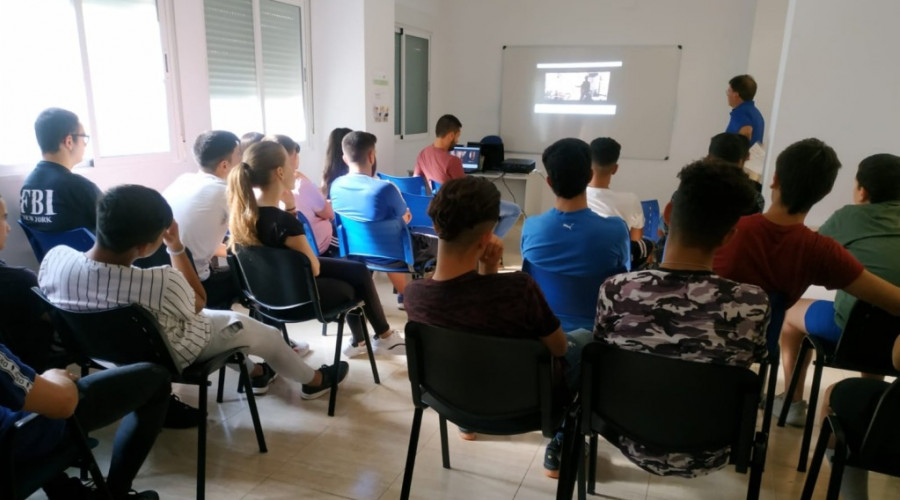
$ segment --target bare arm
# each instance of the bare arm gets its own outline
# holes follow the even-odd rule
[[[412,216],[411,212],[407,207],[407,209],[402,218],[407,225],[409,224],[412,218]]]
[[[540,339],[554,357],[560,357],[565,355],[567,351],[568,343],[566,336],[560,327],[548,336],[542,337]]]
[[[163,240],[170,254],[171,261],[174,268],[181,272],[195,293],[195,312],[200,312],[206,304],[207,297],[206,293],[190,259],[188,257],[183,244],[180,239],[177,222],[173,220],[172,225],[163,233]]]
[[[742,135],[748,138],[748,140],[752,140],[752,134],[753,130],[752,126],[747,125],[742,127],[738,130],[738,134]]]
[[[631,241],[639,241],[642,239],[643,235],[643,228],[629,228],[629,233]]]
[[[892,352],[892,359],[895,369],[900,370],[900,335],[895,340]]]
[[[501,239],[497,236],[492,234],[491,238],[478,262],[478,273],[482,275],[495,274],[499,271],[499,263],[502,257],[503,251],[503,244]]]
[[[213,257],[227,257],[227,245],[223,243],[217,247],[217,248],[213,255],[215,256]]]
[[[56,419],[70,417],[74,412],[78,404],[79,397],[78,390],[71,375],[64,369],[50,369],[35,377],[33,385],[25,399],[23,410],[32,412]]]
[[[885,310],[893,315],[900,315],[900,289],[890,283],[866,270],[864,270],[861,275],[843,290],[857,298]]]
[[[310,246],[306,235],[295,235],[286,238],[284,243],[286,247],[304,254],[309,259],[314,277],[318,276],[320,271],[320,262]]]
[[[317,216],[324,220],[330,220],[334,219],[334,213],[331,202],[330,200],[325,200],[325,204],[322,210],[314,212]]]

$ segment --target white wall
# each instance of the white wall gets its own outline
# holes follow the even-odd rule
[[[900,16],[900,3],[893,0],[868,0],[864,2],[846,2],[839,0],[791,0],[794,11],[793,22],[789,27],[785,62],[770,153],[776,154],[795,141],[809,137],[818,137],[834,148],[843,165],[832,193],[812,209],[807,222],[814,227],[823,223],[833,211],[852,201],[851,192],[858,162],[865,157],[877,153],[900,154],[898,118],[900,114],[900,67],[896,50],[900,45],[900,34],[895,25]]]
[[[475,140],[499,130],[501,46],[509,45],[683,45],[678,94],[678,106],[669,161],[648,161],[624,160],[613,184],[618,189],[636,191],[642,199],[668,199],[675,187],[675,174],[687,162],[705,155],[709,138],[726,127],[729,111],[724,94],[728,78],[746,72],[755,17],[755,3],[744,0],[713,1],[709,0],[609,0],[605,1],[563,0],[552,2],[541,0],[458,0],[440,4],[433,36],[431,94],[434,119],[444,113],[454,113],[463,123],[463,140]],[[418,148],[397,148],[397,162],[413,162]],[[398,22],[402,14],[398,7]]]

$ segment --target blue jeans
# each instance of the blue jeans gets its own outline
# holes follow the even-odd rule
[[[573,393],[579,391],[580,387],[580,372],[581,354],[584,346],[593,341],[593,332],[585,329],[580,328],[565,334],[567,338],[568,347],[565,355],[565,359],[568,366],[565,375],[565,379],[568,386]]]
[[[517,221],[521,213],[519,206],[514,203],[502,200],[501,199],[500,204],[499,221],[493,233],[502,239],[511,229]]]

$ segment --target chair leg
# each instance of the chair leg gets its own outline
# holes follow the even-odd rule
[[[447,469],[451,468],[450,462],[449,451],[448,435],[447,428],[447,423],[446,419],[442,416],[440,416],[440,436],[441,440],[442,460],[443,468]]]
[[[596,494],[596,464],[598,449],[598,438],[597,434],[592,434],[590,437],[590,441],[588,461],[587,482],[587,492],[593,495]]]
[[[400,500],[408,500],[410,492],[412,479],[417,451],[417,447],[423,412],[423,408],[416,408],[414,412],[414,417],[410,435],[407,458],[404,472]]]
[[[205,500],[205,494],[206,449],[207,417],[208,404],[207,399],[207,385],[204,380],[199,386],[199,407],[201,415],[198,427],[197,469],[197,475],[196,496],[197,500]]]
[[[778,371],[780,364],[777,358],[773,358],[769,363],[769,371],[768,376],[767,383],[766,405],[763,411],[763,416],[762,431],[767,438],[769,436],[773,414],[774,398],[777,387]]]
[[[824,366],[824,356],[817,353],[813,378],[807,411],[807,417],[802,440],[797,470],[801,472],[806,472],[807,461],[812,437],[813,428],[815,421],[816,411],[818,395],[820,387],[822,374]]]
[[[799,384],[799,375],[801,370],[799,368],[808,354],[810,347],[808,342],[804,339],[801,345],[795,365],[795,369],[792,375],[785,397],[784,403],[778,419],[778,427],[785,427],[786,420],[790,407],[789,402],[793,401],[793,396]],[[801,395],[803,389],[801,387]]]
[[[380,380],[373,350],[371,338],[368,331],[366,319],[364,313],[360,310],[360,317],[359,317],[366,347],[373,375],[374,381],[376,384],[380,384]]]
[[[322,326],[322,336],[327,336],[327,323],[323,323]]]
[[[223,403],[223,393],[225,378],[225,368],[224,366],[219,369],[218,374],[218,382],[217,395],[216,399],[217,403]],[[243,388],[241,384],[239,384],[239,388]]]
[[[816,484],[827,447],[829,441],[831,436],[831,427],[827,419],[822,426],[814,453],[807,474],[801,497],[801,500],[811,500]]]
[[[333,365],[337,371],[338,362],[340,362],[342,339],[344,329],[344,325],[346,321],[346,313],[339,315],[337,322],[338,324],[338,331],[337,331]],[[335,379],[330,392],[328,411],[328,416],[334,416],[336,401],[336,397],[338,389],[338,384]]]
[[[577,496],[578,500],[586,500],[586,483],[585,464],[584,441],[582,436],[575,444],[575,450],[572,452],[577,454],[578,469],[577,480]]]
[[[75,435],[76,444],[82,457],[82,473],[89,472],[96,489],[96,498],[104,498],[112,500],[112,495],[97,463],[90,447],[86,439],[86,434],[75,416],[67,420],[70,427],[70,432]]]
[[[261,453],[267,453],[267,447],[260,420],[254,394],[251,389],[246,391],[247,400],[260,452]],[[243,355],[238,357],[239,364],[240,378],[243,386],[251,388],[249,373],[245,364]],[[219,390],[221,394],[221,383]]]
[[[847,452],[847,447],[839,438],[835,447],[835,451],[832,462],[831,474],[829,480],[828,488],[826,496],[826,500],[838,500],[843,476]]]
[[[560,458],[560,470],[557,488],[556,500],[571,500],[575,488],[575,484],[583,474],[578,471],[584,467],[583,453],[584,443],[584,437],[580,433],[580,420],[579,415],[580,409],[575,408],[567,413],[563,426],[563,440]]]
[[[289,345],[290,345],[290,338],[289,338],[286,326],[287,325],[283,322],[279,322],[278,325],[282,333],[285,342]]]
[[[757,432],[750,462],[750,473],[747,496],[747,500],[758,500],[760,496],[762,476],[765,468],[765,463],[767,454],[768,438],[768,434],[761,432]],[[772,373],[778,373],[774,369]]]

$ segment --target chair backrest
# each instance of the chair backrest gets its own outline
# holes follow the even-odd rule
[[[893,316],[883,310],[865,302],[857,301],[850,313],[835,351],[831,366],[849,370],[896,376],[900,374],[893,366],[891,356],[894,341],[900,333],[900,317]]]
[[[423,196],[405,193],[403,196],[411,213],[412,218],[408,225],[411,232],[416,232],[430,234],[435,234],[433,221],[427,212],[430,203],[433,197],[429,196]]]
[[[599,341],[585,346],[582,355],[582,371],[583,433],[599,432],[609,439],[625,436],[658,452],[696,452],[732,446],[732,458],[741,473],[746,470],[753,441],[760,390],[760,377],[747,368],[667,358],[653,354],[625,350]]]
[[[52,233],[40,231],[29,227],[22,220],[18,220],[18,224],[22,228],[38,262],[42,261],[47,252],[56,246],[61,245],[65,245],[80,251],[86,251],[93,247],[95,240],[94,236],[87,228],[77,228],[67,231]]]
[[[268,309],[283,310],[306,306],[316,309],[319,301],[318,292],[312,272],[311,264],[306,256],[300,252],[290,249],[259,246],[242,246],[236,245],[227,258],[230,266],[237,277],[241,291],[246,299]]]
[[[604,274],[596,274],[585,276],[570,276],[551,272],[532,263],[527,259],[523,261],[522,271],[532,276],[539,286],[548,304],[561,323],[564,331],[571,331],[577,328],[593,329],[596,312],[599,289],[603,282],[608,276]]]
[[[768,293],[770,316],[770,320],[766,331],[767,351],[770,358],[780,359],[780,350],[779,341],[787,307],[787,300],[785,295],[779,292]]]
[[[31,288],[49,307],[51,319],[62,336],[67,348],[74,348],[76,353],[86,358],[101,360],[118,365],[124,365],[142,362],[150,362],[163,366],[175,374],[181,373],[174,361],[174,353],[156,319],[142,307],[136,304],[98,311],[78,311],[62,309],[52,304],[38,288]]]
[[[489,135],[482,138],[480,142],[480,150],[483,160],[483,169],[488,170],[495,170],[499,168],[505,157],[504,147],[502,139],[498,136],[494,135]]]
[[[660,208],[658,200],[653,200],[649,200],[641,201],[641,206],[643,211],[645,223],[643,229],[643,237],[655,242],[660,238],[658,233],[660,222]]]
[[[502,338],[482,333],[464,332],[410,321],[406,326],[406,335],[408,370],[414,404],[418,407],[431,407],[450,421],[474,431],[490,434],[513,434],[541,429],[545,436],[553,436],[558,422],[554,422],[551,363],[550,352],[538,340]]]
[[[410,232],[405,222],[400,218],[395,218],[378,221],[362,221],[336,213],[336,229],[341,257],[352,257],[364,259],[368,267],[374,270],[406,272],[414,269],[414,257]],[[386,259],[406,264],[406,267],[381,265],[368,259]]]
[[[375,174],[381,179],[389,182],[397,186],[401,193],[405,194],[426,195],[426,182],[425,178],[420,176],[402,177],[391,176],[379,172]]]
[[[313,251],[316,256],[320,255],[318,248],[318,244],[310,222],[300,210],[297,210],[297,218],[303,225],[306,238]]]
[[[431,179],[430,183],[432,192],[432,194],[436,194],[440,188],[442,184]]]
[[[897,427],[900,422],[900,379],[897,379],[890,385],[881,398],[858,451],[857,459],[862,466],[869,470],[894,475],[900,474],[900,432]]]

